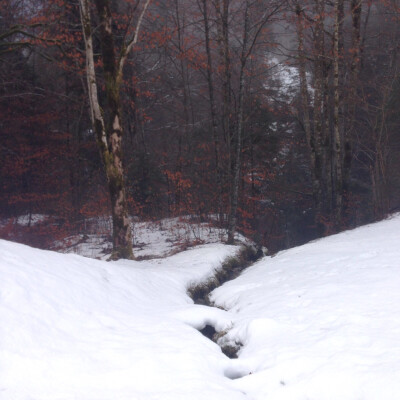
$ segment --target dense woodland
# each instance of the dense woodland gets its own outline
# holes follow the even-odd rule
[[[192,215],[194,221],[212,223],[227,230],[230,243],[236,230],[274,251],[380,218],[400,208],[400,56],[400,13],[398,1],[332,0],[75,0],[0,0],[0,197],[1,237],[47,248],[55,240],[86,229],[87,221],[102,215],[113,215],[115,258],[133,256],[123,240],[130,241],[128,215],[143,220]],[[45,224],[22,226],[13,223],[18,215],[44,214],[50,217]]]

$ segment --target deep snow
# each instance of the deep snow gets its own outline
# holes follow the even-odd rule
[[[236,279],[215,290],[211,299],[229,311],[194,304],[185,292],[191,284],[206,280],[224,259],[237,251],[237,247],[214,244],[205,245],[164,259],[138,262],[130,261],[108,262],[34,249],[0,240],[0,400],[130,400],[171,399],[340,400],[398,400],[400,394],[400,216],[391,219],[327,238],[262,259]],[[229,332],[222,341],[241,341],[244,345],[237,360],[231,360],[223,355],[219,347],[198,332],[206,324],[214,325],[217,330]]]
[[[354,400],[395,400],[400,398],[400,217],[336,235],[299,247],[282,252],[273,258],[266,258],[247,270],[237,279],[214,291],[212,298],[217,304],[229,309],[234,316],[234,327],[227,336],[240,341],[245,345],[239,356],[243,364],[253,373],[236,382],[237,386],[256,399],[287,400],[304,399],[323,400],[327,399]]]

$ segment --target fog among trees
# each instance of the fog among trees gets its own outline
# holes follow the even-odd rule
[[[74,233],[84,233],[89,221],[100,216],[113,216],[113,258],[132,258],[130,220],[157,220],[170,217],[190,216],[194,222],[207,222],[226,229],[228,242],[233,243],[235,231],[242,233],[273,252],[381,218],[400,209],[400,82],[399,69],[400,17],[398,1],[330,0],[163,0],[76,0],[0,0],[0,201],[0,237],[44,248]],[[15,225],[17,216],[47,215],[46,224]]]

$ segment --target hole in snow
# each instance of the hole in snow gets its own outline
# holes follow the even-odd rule
[[[207,325],[202,329],[199,331],[206,337],[211,340],[214,340],[214,335],[217,333],[214,327],[210,325]]]
[[[238,356],[237,354],[240,349],[242,345],[241,343],[230,344],[226,343],[227,344],[222,344],[218,343],[218,339],[220,338],[221,334],[217,332],[215,328],[211,325],[207,324],[203,329],[199,330],[204,336],[213,341],[219,345],[222,351],[227,357],[231,359],[235,359],[239,357]]]

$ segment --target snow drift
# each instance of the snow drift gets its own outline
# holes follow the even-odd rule
[[[110,263],[81,257],[37,250],[17,244],[0,240],[0,400],[113,400],[187,399],[354,400],[397,400],[400,394],[400,221],[398,217],[327,238],[262,259],[235,279],[212,292],[214,302],[226,310],[195,305],[186,293],[190,284],[207,280],[225,258],[233,254],[238,248],[219,244],[201,246],[164,259],[139,262],[125,261]],[[221,341],[240,341],[244,345],[237,360],[227,359],[216,344],[203,337],[197,330],[210,323],[219,331],[229,332]]]

